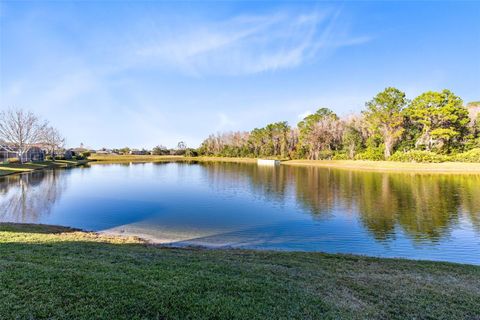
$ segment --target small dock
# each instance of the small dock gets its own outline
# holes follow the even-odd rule
[[[262,159],[257,159],[257,163],[258,165],[269,166],[273,166],[280,165],[280,160]]]

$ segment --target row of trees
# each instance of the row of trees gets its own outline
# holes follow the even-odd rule
[[[407,152],[413,150],[420,150],[442,154],[452,154],[480,147],[480,103],[464,106],[462,100],[448,89],[438,92],[425,92],[411,101],[407,99],[405,93],[390,86],[367,102],[365,110],[358,114],[341,118],[328,108],[321,108],[298,123],[296,127],[290,127],[287,122],[278,122],[247,132],[233,132],[211,135],[204,141],[199,149],[199,154],[206,155],[224,156],[297,158],[316,159],[363,159],[380,160],[389,158],[396,152]]]
[[[156,145],[153,149],[149,150],[145,149],[139,150],[132,149],[128,147],[117,149],[111,149],[112,153],[126,155],[130,154],[135,151],[139,152],[143,154],[160,155],[179,155],[196,156],[196,149],[188,148],[184,142],[179,141],[176,148],[168,148],[162,145]],[[107,150],[106,148],[103,150]]]
[[[23,162],[25,153],[34,146],[39,146],[47,150],[50,155],[54,157],[59,149],[64,147],[65,140],[56,128],[50,126],[48,122],[41,119],[31,112],[18,109],[12,109],[0,112],[0,143],[3,147],[13,150],[18,154],[19,160]]]

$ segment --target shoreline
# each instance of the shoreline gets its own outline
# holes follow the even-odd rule
[[[40,170],[44,170],[62,168],[70,168],[79,166],[87,164],[90,160],[56,160],[52,161],[30,162],[22,164],[18,163],[8,164],[0,164],[0,177],[9,175],[26,173]]]
[[[410,173],[458,174],[480,174],[480,163],[456,162],[430,163],[397,162],[389,161],[344,160],[343,160],[287,160],[281,161],[281,165],[294,166],[315,167],[334,168],[350,170],[385,172]],[[221,162],[244,163],[256,163],[257,158],[208,157],[194,157],[172,156],[153,156],[149,155],[141,156],[118,155],[114,156],[93,156],[89,158],[94,163],[150,162],[187,162],[191,161],[196,162]]]
[[[428,163],[399,162],[389,161],[377,161],[355,160],[290,160],[281,163],[285,165],[332,168],[367,171],[387,172],[408,173],[424,173],[447,174],[480,174],[480,163],[456,162]]]
[[[281,318],[287,315],[292,318],[399,319],[424,318],[476,319],[480,309],[480,267],[466,264],[308,252],[237,249],[209,249],[194,247],[177,248],[149,244],[138,238],[103,235],[64,227],[33,224],[0,223],[0,276],[2,280],[3,296],[0,300],[0,318],[92,318],[103,314],[107,318],[157,318],[198,318],[200,314],[204,318]]]
[[[108,242],[121,243],[132,243],[161,249],[172,250],[178,249],[193,250],[199,250],[238,251],[243,251],[271,253],[296,253],[308,255],[313,255],[318,254],[323,255],[356,257],[358,258],[382,260],[388,261],[397,260],[415,263],[430,263],[449,264],[461,266],[465,266],[480,267],[480,264],[456,262],[441,260],[413,259],[401,257],[387,257],[349,253],[335,253],[323,251],[312,251],[279,249],[272,249],[237,247],[226,245],[210,245],[206,243],[198,244],[189,244],[187,239],[179,239],[179,241],[174,241],[170,238],[166,238],[164,242],[155,240],[151,238],[149,239],[148,235],[137,234],[133,232],[103,231],[94,231],[71,227],[58,225],[30,223],[0,222],[0,233],[5,229],[18,230],[21,232],[24,230],[29,230],[29,232],[50,233],[58,235],[64,235],[68,233],[75,233],[82,236],[100,241],[104,240]]]

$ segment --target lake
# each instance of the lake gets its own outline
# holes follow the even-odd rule
[[[116,234],[137,235],[154,242],[177,246],[199,245],[203,246],[285,250],[318,251],[333,253],[348,253],[384,257],[397,257],[480,264],[480,175],[382,173],[325,168],[292,166],[267,167],[244,163],[176,163],[97,164],[66,170],[40,171],[0,178],[0,222],[15,222],[53,224]]]

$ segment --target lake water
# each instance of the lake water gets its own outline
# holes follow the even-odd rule
[[[118,234],[134,234],[156,242],[179,246],[192,245],[348,253],[386,257],[398,257],[480,264],[480,175],[403,174],[353,171],[338,169],[287,166],[263,167],[252,164],[218,163],[143,163],[139,164],[95,164],[88,167],[67,170],[43,171],[0,178],[0,221],[53,224]]]

